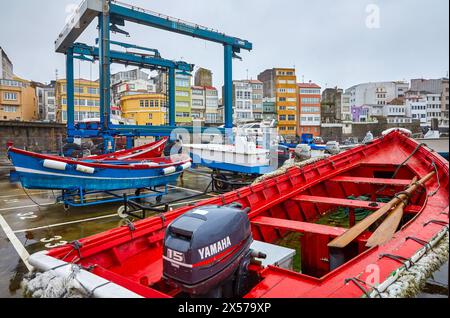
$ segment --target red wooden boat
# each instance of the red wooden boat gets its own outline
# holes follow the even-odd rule
[[[316,298],[337,297],[342,298],[372,296],[384,291],[395,281],[400,273],[419,259],[448,232],[449,192],[449,164],[443,158],[399,131],[395,131],[371,143],[301,168],[293,167],[284,174],[236,191],[170,212],[163,217],[154,217],[136,223],[134,231],[127,227],[119,228],[81,240],[77,243],[30,256],[30,263],[41,271],[53,270],[60,275],[70,275],[74,262],[83,268],[77,279],[97,297],[139,297],[158,298],[199,296],[204,297],[293,298],[312,297]],[[385,243],[370,248],[366,245],[381,228],[385,228],[402,205],[406,206],[392,237]],[[353,238],[343,247],[333,243],[354,233],[355,226],[362,224],[383,209],[390,213],[386,220],[382,219]],[[296,251],[302,259],[294,258],[294,269],[286,259],[278,256],[287,247]],[[329,216],[349,211],[346,225],[329,224]],[[394,210],[386,209],[390,200],[398,202]],[[264,258],[272,264],[264,266]],[[405,187],[412,195],[405,195]]]

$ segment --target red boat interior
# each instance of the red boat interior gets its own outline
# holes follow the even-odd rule
[[[91,268],[92,272],[146,297],[187,297],[183,292],[166,284],[162,278],[163,264],[162,252],[165,230],[168,224],[180,215],[197,206],[220,205],[237,202],[251,209],[249,215],[254,240],[289,248],[297,251],[290,269],[271,266],[263,268],[257,264],[251,264],[252,285],[246,297],[283,297],[282,289],[288,297],[301,290],[305,292],[319,286],[326,280],[337,275],[346,267],[365,257],[370,251],[365,245],[378,223],[360,236],[344,250],[345,263],[339,268],[331,268],[329,242],[381,207],[398,193],[405,190],[415,177],[421,177],[437,169],[441,183],[436,178],[426,184],[426,191],[421,189],[413,195],[406,209],[399,231],[411,225],[427,206],[427,194],[437,189],[437,195],[448,195],[448,165],[424,149],[416,149],[417,144],[399,133],[394,133],[367,146],[358,148],[301,169],[292,167],[286,174],[196,205],[183,208],[166,215],[165,220],[157,216],[151,219],[136,223],[136,231],[131,234],[127,227],[118,229],[83,240],[82,257],[78,264]],[[71,253],[70,246],[51,251],[49,255],[68,261],[77,261],[77,253]],[[409,155],[415,153],[403,166]],[[448,197],[443,199],[448,207]]]

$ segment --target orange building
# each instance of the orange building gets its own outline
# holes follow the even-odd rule
[[[37,101],[35,88],[33,87],[31,82],[15,77],[11,80],[5,79],[0,79],[0,120],[30,121],[37,120],[38,116],[37,109]]]
[[[298,135],[307,134],[312,134],[316,137],[320,136],[321,132],[320,130],[321,126],[321,88],[319,85],[312,83],[301,83],[297,85],[298,89],[298,118],[297,127]]]
[[[265,71],[258,76],[258,80],[262,82],[264,87],[264,97],[269,98],[275,98],[279,134],[283,136],[287,139],[294,140],[297,135],[297,122],[298,118],[297,103],[297,84],[295,72],[295,69],[291,68],[274,68]]]

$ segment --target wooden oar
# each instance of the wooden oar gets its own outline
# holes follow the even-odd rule
[[[399,203],[372,235],[365,246],[369,248],[382,245],[390,241],[396,232],[400,224],[404,214],[405,205],[403,201]],[[417,177],[415,177],[412,182],[409,186],[410,187],[418,181]]]
[[[388,213],[393,208],[398,204],[406,199],[416,191],[419,187],[423,185],[432,178],[435,174],[435,172],[430,173],[418,182],[410,187],[404,192],[407,194],[402,194],[395,198],[385,205],[380,209],[357,224],[342,235],[338,237],[334,240],[328,244],[329,247],[344,248],[352,242],[372,225],[382,217]]]

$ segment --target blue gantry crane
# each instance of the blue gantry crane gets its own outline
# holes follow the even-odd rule
[[[193,71],[193,65],[182,61],[174,61],[163,59],[158,50],[133,45],[119,42],[111,41],[111,44],[128,48],[135,48],[141,50],[153,52],[152,56],[138,53],[134,53],[115,51],[110,51],[110,62],[115,63],[128,65],[155,70],[164,70],[168,69],[170,74],[174,74],[177,70],[188,73]],[[119,135],[127,137],[127,146],[132,148],[132,137],[144,135],[138,129],[132,130],[120,131],[116,129],[110,129],[108,124],[106,129],[101,126],[99,128],[94,126],[75,125],[74,118],[74,108],[68,106],[67,129],[69,138],[78,138],[103,137],[105,143],[105,147],[108,147],[108,143],[112,143],[112,137]],[[67,60],[71,65],[74,59],[79,59],[93,62],[100,59],[100,51],[98,47],[88,45],[80,43],[74,43],[67,53]],[[174,76],[169,76],[169,86],[174,88]],[[74,99],[74,95],[69,93],[68,87],[68,105],[72,103],[69,99]],[[175,91],[170,89],[169,98],[175,98]],[[68,70],[69,78],[74,78]]]
[[[67,93],[68,115],[68,137],[69,141],[75,137],[89,137],[101,135],[104,139],[105,149],[114,149],[110,145],[114,143],[113,136],[170,136],[172,130],[176,128],[175,119],[175,74],[177,70],[181,72],[188,72],[192,71],[189,64],[181,62],[173,62],[161,59],[157,50],[151,49],[154,56],[143,56],[135,53],[112,51],[110,45],[120,45],[121,47],[149,50],[138,46],[113,41],[109,40],[111,32],[119,33],[129,36],[128,32],[118,28],[125,26],[126,22],[131,22],[221,44],[224,49],[224,94],[225,128],[230,130],[233,126],[232,93],[232,58],[240,58],[237,54],[244,50],[252,51],[252,43],[242,39],[230,36],[215,30],[112,0],[84,0],[80,5],[72,18],[59,36],[55,43],[56,52],[66,54]],[[110,120],[110,63],[119,63],[144,67],[151,65],[167,69],[169,76],[169,125],[161,127],[147,126],[113,125]],[[81,130],[74,125],[74,79],[73,62],[76,57],[84,60],[92,58],[100,61],[100,129],[95,131]],[[84,31],[97,17],[99,33],[98,48],[76,43],[77,40]],[[193,131],[193,127],[182,127],[189,131]]]

